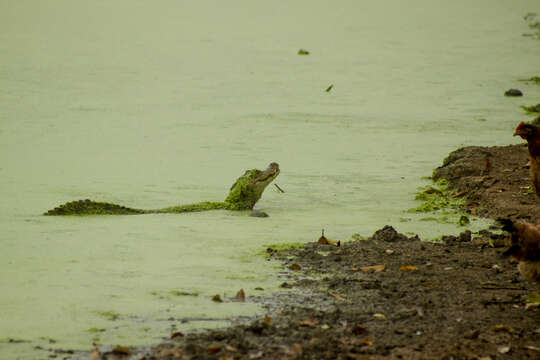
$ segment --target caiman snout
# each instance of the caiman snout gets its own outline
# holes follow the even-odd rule
[[[271,162],[267,169],[261,172],[252,182],[252,184],[254,184],[260,182],[265,182],[269,180],[271,181],[280,174],[279,164],[275,162]]]
[[[265,171],[265,172],[270,171],[277,172],[281,171],[279,169],[279,164],[275,162],[272,162]]]

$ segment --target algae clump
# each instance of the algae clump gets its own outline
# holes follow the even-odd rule
[[[355,234],[351,235],[351,241],[361,241],[366,240],[366,238],[360,234],[358,233],[353,233]]]
[[[88,329],[85,331],[88,333],[90,333],[94,334],[104,332],[107,330],[98,328],[94,327],[93,327]]]
[[[190,292],[178,290],[172,290],[168,293],[174,296],[195,296],[193,297],[199,296],[199,292],[195,291],[194,292]]]
[[[112,311],[98,311],[97,314],[107,319],[107,320],[114,321],[120,318],[120,314],[116,312]]]
[[[259,254],[264,257],[268,258],[277,253],[280,252],[304,247],[306,243],[294,242],[287,242],[283,243],[266,245],[266,249],[261,251]]]
[[[440,179],[435,184],[435,186],[431,186],[421,187],[415,197],[415,200],[418,200],[422,202],[419,206],[409,209],[408,212],[415,213],[435,212],[434,211],[451,208],[457,211],[461,207],[465,205],[465,202],[463,198],[457,198],[452,196],[454,195],[448,188],[448,181],[445,179]]]
[[[528,83],[531,82],[535,84],[540,85],[540,76],[532,76],[531,78],[519,80],[520,81]]]
[[[470,225],[470,219],[459,211],[465,206],[465,199],[460,197],[456,197],[454,192],[448,189],[448,181],[445,179],[440,179],[432,185],[419,188],[419,192],[415,195],[415,200],[421,201],[421,204],[406,211],[410,213],[433,213],[440,216],[430,216],[419,219],[422,221],[434,221],[438,223],[455,224],[462,226]],[[456,220],[454,219],[456,214],[460,217]]]
[[[536,105],[526,106],[522,105],[521,108],[525,110],[528,113],[533,114],[540,113],[540,103]]]

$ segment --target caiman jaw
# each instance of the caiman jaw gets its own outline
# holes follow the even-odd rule
[[[269,183],[275,178],[279,175],[280,171],[279,167],[279,163],[273,162],[268,166],[268,168],[262,172],[259,176],[252,181],[252,184],[260,183],[264,183],[268,184]]]

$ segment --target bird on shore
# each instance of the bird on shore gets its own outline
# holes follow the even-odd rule
[[[533,224],[522,221],[513,221],[510,219],[496,219],[502,226],[502,230],[510,233],[509,244],[509,248],[502,254],[506,256],[512,256],[519,261],[518,269],[522,276],[528,279],[540,282],[540,224]]]
[[[514,134],[514,136],[519,136],[523,139],[527,141],[530,158],[530,168],[531,182],[536,194],[540,197],[540,127],[522,122],[516,127]]]

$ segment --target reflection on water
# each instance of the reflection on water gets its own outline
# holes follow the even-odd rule
[[[312,2],[195,1],[151,3],[127,1],[82,3],[58,0],[51,2],[11,2],[0,5],[0,197],[0,287],[0,356],[33,358],[33,346],[88,348],[93,341],[129,344],[153,343],[177,328],[185,330],[225,323],[203,321],[264,311],[252,304],[212,303],[210,299],[216,292],[229,297],[243,287],[249,297],[277,290],[276,266],[256,255],[270,243],[315,241],[323,227],[332,238],[347,240],[354,233],[368,234],[388,223],[402,232],[417,232],[425,239],[461,229],[420,220],[404,210],[414,206],[413,193],[445,155],[458,146],[508,144],[516,122],[528,119],[518,106],[534,104],[540,93],[537,86],[516,81],[538,74],[539,43],[520,35],[527,29],[522,17],[527,12],[540,10],[535,0],[512,3],[485,1],[466,2],[418,1],[404,5],[399,1],[377,3],[360,1]],[[139,208],[155,208],[204,200],[223,201],[232,182],[247,168],[263,168],[272,160],[280,163],[282,171],[276,182],[286,191],[283,195],[270,186],[259,203],[271,217],[263,220],[225,211],[195,214],[100,217],[45,218],[39,214],[65,201],[83,198],[115,202]],[[526,94],[523,99],[504,98],[503,92],[517,86]],[[8,338],[24,339],[31,343],[9,344]],[[298,48],[309,49],[309,56],[297,56]]]

